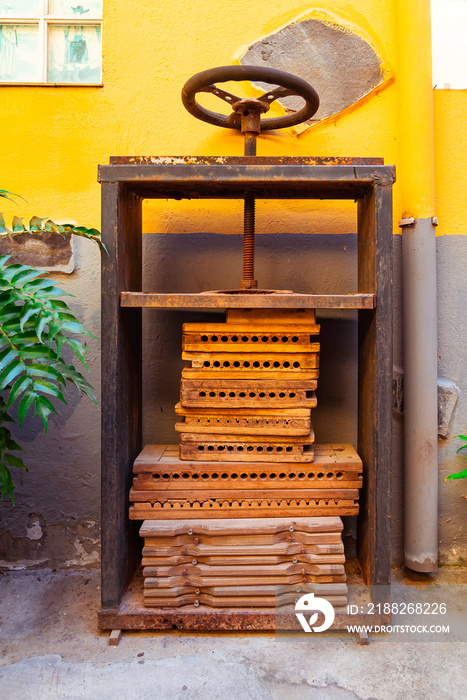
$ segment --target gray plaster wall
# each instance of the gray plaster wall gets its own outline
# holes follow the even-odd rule
[[[24,461],[29,468],[28,473],[14,469],[16,506],[5,499],[0,506],[0,567],[21,568],[32,566],[66,567],[71,566],[99,566],[100,510],[100,410],[86,397],[79,397],[76,391],[70,387],[65,395],[67,406],[61,405],[58,416],[51,416],[47,436],[38,417],[28,416],[20,433],[13,425],[12,432],[25,450]],[[96,336],[100,337],[100,256],[96,244],[74,237],[75,270],[71,275],[52,273],[53,278],[69,293],[76,296],[66,298],[68,304],[88,329]],[[100,394],[100,345],[98,340],[86,339],[89,349],[89,373],[82,371]]]
[[[70,391],[68,406],[52,419],[48,435],[44,435],[37,419],[28,419],[25,435],[21,435],[30,472],[17,474],[16,507],[5,501],[0,507],[0,564],[8,568],[35,566],[99,566],[100,445],[100,412],[87,400]],[[464,340],[467,311],[465,286],[467,238],[460,236],[438,237],[439,337],[439,376],[458,385],[459,397],[447,437],[440,441],[440,559],[442,564],[461,564],[467,561],[466,503],[467,483],[442,481],[445,476],[466,464],[455,454],[460,442],[453,437],[464,432],[467,420],[466,379],[467,352]],[[299,292],[356,292],[356,234],[259,234],[257,239],[257,276],[262,287],[294,289]],[[241,269],[241,236],[210,233],[192,234],[148,234],[144,236],[144,288],[153,291],[196,291],[237,287]],[[321,361],[317,409],[312,412],[317,442],[356,442],[356,311],[323,311],[318,314],[321,330]],[[178,401],[181,366],[181,326],[185,321],[223,319],[222,314],[144,310],[144,442],[176,442],[174,404]],[[67,290],[77,296],[69,302],[87,326],[99,336],[99,253],[89,242],[76,241],[76,270],[71,276],[56,275]],[[393,561],[401,564],[403,497],[402,474],[403,421],[401,415],[393,413],[393,503],[392,507]],[[394,365],[402,369],[400,236],[394,236]],[[90,381],[99,389],[99,344],[91,340]],[[349,536],[355,532],[351,519],[346,523]]]

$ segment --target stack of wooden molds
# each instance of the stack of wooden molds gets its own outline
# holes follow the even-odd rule
[[[347,589],[345,581],[341,518],[335,517],[304,517],[295,519],[283,518],[270,518],[239,520],[145,521],[139,531],[144,541],[143,553],[144,601],[146,606],[162,608],[201,604],[214,608],[272,608],[284,605],[293,605],[301,595],[312,592],[327,599],[336,607],[345,606]]]
[[[182,357],[192,363],[183,369],[180,402],[176,407],[181,446],[147,445],[135,461],[129,518],[144,521],[139,534],[144,538],[143,563],[145,605],[153,607],[208,606],[213,608],[252,607],[264,608],[293,603],[301,595],[312,592],[328,598],[334,605],[345,605],[346,593],[341,515],[357,515],[362,463],[351,445],[315,445],[310,411],[316,404],[319,349],[315,312],[295,310],[261,311],[230,310],[225,324],[184,324]]]
[[[358,491],[361,486],[362,462],[351,445],[317,445],[314,464],[181,461],[177,446],[147,445],[135,461],[133,486],[130,493],[130,519],[144,520],[140,533],[144,540],[143,556],[144,600],[146,606],[162,608],[201,605],[213,608],[248,607],[269,608],[293,603],[301,594],[313,592],[330,600],[336,606],[345,604],[346,589],[340,515],[358,514]]]
[[[285,517],[357,515],[358,511],[358,496],[362,481],[362,462],[351,445],[346,444],[316,445],[314,464],[281,463],[185,461],[179,460],[178,445],[147,445],[136,459],[133,466],[134,476],[130,497],[130,519],[139,520],[191,519]]]
[[[181,398],[175,409],[181,419],[175,426],[180,435],[180,460],[255,462],[312,462],[314,435],[311,423],[311,408],[315,407],[319,360],[318,327],[314,310],[230,310],[224,324],[187,323],[183,327],[183,359],[190,360],[192,365],[182,369]]]

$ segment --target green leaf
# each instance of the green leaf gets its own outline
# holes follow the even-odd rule
[[[21,307],[9,304],[0,310],[0,325],[4,329],[7,324],[13,327],[18,327],[18,330],[20,330],[20,326],[17,322],[18,317],[18,313]]]
[[[84,377],[71,366],[65,366],[61,371],[62,376],[71,382],[75,384],[76,387],[86,395],[97,405],[97,400],[94,389],[84,378]]]
[[[42,338],[42,334],[49,321],[50,317],[48,314],[43,314],[36,319],[35,328],[38,339],[39,339],[40,342]]]
[[[56,359],[53,351],[47,346],[38,344],[30,345],[20,351],[20,357],[23,359],[36,359],[48,364],[52,363]]]
[[[31,317],[40,313],[41,309],[40,307],[35,305],[32,303],[28,303],[23,306],[23,311],[20,318],[21,318],[20,325],[22,332],[27,322]]]
[[[27,366],[26,371],[30,377],[37,377],[54,380],[59,379],[63,378],[59,371],[52,365],[34,363]]]
[[[60,288],[55,286],[41,289],[34,293],[34,297],[37,299],[48,299],[55,296],[74,296]]]
[[[56,348],[56,353],[57,359],[59,358],[62,346],[65,341],[65,336],[58,332],[54,339],[55,340]]]
[[[14,263],[8,266],[2,271],[2,276],[11,283],[12,278],[18,273],[22,271],[27,267],[19,263]],[[41,271],[37,271],[37,274],[46,274]]]
[[[46,222],[46,217],[42,218],[41,218],[37,216],[33,216],[30,221],[29,227],[31,231],[38,231],[42,230],[42,225],[45,220]]]
[[[0,256],[0,268],[3,268],[5,264],[11,257],[11,255],[2,255],[4,256]],[[0,218],[3,219],[3,218],[0,214]]]
[[[48,423],[48,419],[51,413],[57,413],[57,411],[51,402],[44,396],[37,396],[35,403],[35,411],[34,415],[39,415],[43,422],[44,426],[45,432],[47,432]]]
[[[31,379],[27,376],[23,375],[17,379],[12,388],[9,394],[8,400],[6,406],[7,408],[13,404],[31,385]]]
[[[3,457],[5,462],[11,466],[13,466],[17,468],[22,469],[27,471],[27,467],[24,465],[23,460],[19,457],[18,456],[7,453]]]
[[[6,412],[3,412],[1,419],[4,423],[9,422],[15,422],[13,418],[9,416]]]
[[[23,222],[23,219],[17,216],[13,216],[12,223],[12,231],[15,233],[21,233],[26,231],[26,229],[22,222]]]
[[[11,360],[18,356],[17,350],[8,345],[5,349],[0,352],[0,373],[11,361]]]
[[[48,330],[48,334],[49,344],[53,341],[56,336],[61,332],[61,323],[55,319],[50,322]]]
[[[6,198],[15,203],[15,200],[11,198],[13,197],[17,197],[21,199],[25,202],[27,201],[21,195],[13,193],[3,189],[1,189],[0,192],[0,197]]]
[[[31,406],[36,399],[37,395],[33,390],[24,395],[19,404],[18,409],[19,423],[20,427],[21,427],[28,412]]]
[[[85,359],[85,355],[88,351],[88,348],[81,342],[75,339],[71,338],[67,338],[67,343],[73,352],[76,357],[82,362],[84,366],[88,369]]]
[[[36,391],[40,391],[47,394],[55,397],[59,399],[63,402],[66,403],[62,393],[58,387],[50,382],[41,379],[37,379],[34,383],[34,387]]]
[[[25,450],[12,439],[8,439],[6,443],[6,445],[7,449],[11,451],[11,450],[24,452]]]
[[[35,333],[30,332],[28,328],[25,332],[18,331],[14,337],[14,344],[19,348],[21,353],[22,353],[24,349],[29,347],[38,343],[38,339]]]
[[[0,504],[4,499],[5,495],[8,495],[13,505],[15,502],[13,494],[15,487],[10,471],[6,465],[0,462]]]
[[[24,269],[13,276],[11,282],[16,286],[22,287],[28,282],[38,277],[42,272],[28,266],[24,266]]]
[[[32,269],[30,266],[17,263],[19,264],[9,266],[9,269],[13,271],[13,273],[10,277],[11,284],[15,286],[17,278],[26,272],[30,272]],[[38,276],[38,271],[35,269],[35,276]]]
[[[95,338],[91,332],[84,327],[81,323],[77,322],[74,323],[70,322],[66,322],[62,324],[62,329],[72,333],[86,335]]]
[[[70,311],[68,305],[63,300],[57,299],[53,299],[52,304],[53,308],[56,309],[62,309]]]
[[[56,312],[56,316],[58,320],[63,323],[66,322],[77,322],[77,318],[71,312],[69,308],[65,309],[67,310],[59,310]]]
[[[23,289],[29,293],[33,293],[40,289],[49,288],[53,288],[53,285],[48,278],[40,277],[29,282],[24,285]],[[46,274],[42,272],[41,274]]]
[[[452,474],[447,477],[443,480],[449,480],[458,479],[467,478],[467,469],[456,473]]]
[[[24,364],[21,360],[17,359],[10,362],[0,374],[0,390],[4,389],[25,369]]]

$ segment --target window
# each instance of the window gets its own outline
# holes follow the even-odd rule
[[[438,89],[467,89],[467,44],[466,39],[467,17],[467,0],[432,0],[431,4],[432,20],[433,77],[433,86]]]
[[[0,83],[75,84],[100,84],[102,79],[101,26],[102,12],[102,0],[0,0]]]

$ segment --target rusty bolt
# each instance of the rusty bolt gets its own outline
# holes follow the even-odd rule
[[[193,539],[194,544],[199,544],[200,540],[199,537],[194,537],[194,541]]]

